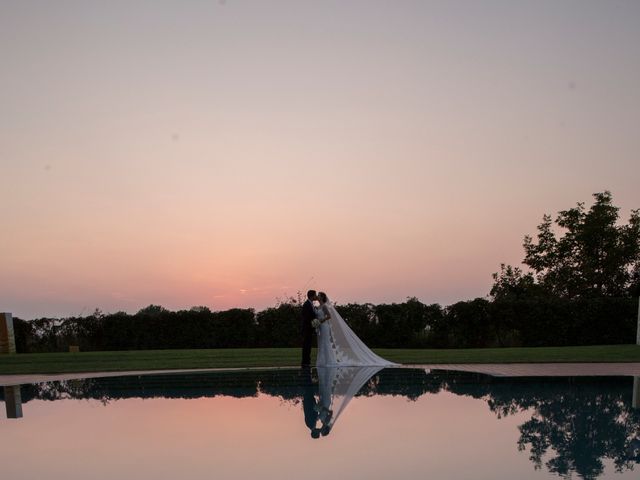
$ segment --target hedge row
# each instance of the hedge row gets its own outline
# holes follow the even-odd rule
[[[338,306],[338,310],[364,342],[373,347],[408,348],[457,348],[511,346],[550,346],[635,343],[636,330],[637,298],[586,298],[570,300],[554,298],[535,297],[507,299],[492,301],[482,298],[456,303],[444,308],[437,304],[427,305],[415,299],[398,304],[351,304]],[[15,326],[18,352],[41,352],[66,351],[70,345],[78,345],[82,351],[154,349],[264,347],[294,347],[300,345],[300,306],[294,303],[287,303],[258,312],[251,309],[233,309],[225,311],[212,311],[202,307],[173,312],[157,306],[150,306],[132,315],[123,312],[57,319],[44,318],[30,321],[16,319]]]

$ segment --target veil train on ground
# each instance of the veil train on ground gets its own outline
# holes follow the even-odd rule
[[[332,367],[371,366],[386,367],[397,366],[398,364],[389,361],[377,355],[363,343],[337,311],[331,302],[327,301],[326,305],[330,313],[331,341],[332,348],[335,353],[333,359],[325,366]]]

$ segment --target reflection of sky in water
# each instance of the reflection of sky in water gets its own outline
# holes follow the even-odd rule
[[[631,409],[632,378],[501,379],[466,373],[448,374],[438,372],[386,370],[375,374],[341,413],[328,436],[312,439],[304,418],[305,378],[296,371],[118,378],[22,386],[23,418],[18,420],[0,419],[0,455],[4,478],[97,479],[128,478],[152,479],[249,478],[419,478],[530,479],[557,476],[549,471],[568,463],[569,470],[591,468],[592,478],[637,478],[637,472],[626,468],[636,464],[630,448],[640,432],[640,412]],[[540,470],[532,463],[530,439],[523,443],[524,451],[518,451],[519,442],[538,427],[556,435],[553,445],[542,456]],[[315,398],[319,400],[319,378],[314,370],[311,387]],[[614,459],[625,463],[622,475],[614,473]],[[598,456],[603,458],[604,474],[597,473]],[[62,401],[42,400],[63,397]]]

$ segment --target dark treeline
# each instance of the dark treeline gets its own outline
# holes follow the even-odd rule
[[[566,478],[573,472],[586,479],[594,479],[603,474],[605,461],[610,461],[617,472],[633,469],[640,461],[640,412],[631,407],[633,379],[629,377],[586,377],[502,378],[464,372],[438,371],[427,372],[417,369],[384,369],[374,375],[356,395],[361,396],[387,395],[402,396],[413,402],[424,395],[447,392],[484,401],[498,418],[525,413],[524,423],[519,426],[518,448],[527,451],[534,466]],[[299,370],[276,370],[116,377],[61,381],[20,386],[23,403],[35,400],[94,399],[105,404],[127,398],[166,398],[183,399],[224,396],[243,398],[264,394],[280,398],[295,405],[302,403],[306,384]],[[0,401],[4,394],[0,388]]]
[[[447,348],[613,344],[633,343],[635,339],[637,300],[632,298],[588,298],[566,299],[550,297],[479,299],[456,303],[445,308],[437,304],[426,305],[414,298],[398,304],[350,304],[336,307],[340,313],[365,343],[374,347],[401,348]],[[296,347],[300,345],[300,321],[298,304],[286,303],[258,312],[248,308],[216,312],[201,308],[173,312],[158,306],[150,306],[132,315],[126,313],[104,314],[97,312],[90,316],[61,319],[38,319],[29,322],[16,319],[15,326],[18,352],[44,352],[67,351],[70,345],[77,345],[84,351],[154,349],[269,347]]]
[[[627,224],[619,225],[619,208],[613,205],[610,192],[594,193],[594,204],[587,210],[581,202],[575,207],[559,212],[555,220],[549,215],[544,216],[536,237],[525,236],[523,246],[525,255],[522,262],[526,270],[506,264],[493,276],[494,283],[488,296],[443,307],[437,304],[426,305],[414,298],[395,304],[357,304],[337,305],[338,310],[364,342],[373,347],[404,348],[448,348],[526,346],[554,346],[635,343],[637,299],[640,294],[640,211],[632,210]],[[83,350],[261,347],[294,347],[300,345],[300,300],[291,298],[275,307],[258,312],[248,308],[214,312],[203,306],[175,312],[152,305],[132,315],[123,312],[107,314],[97,311],[88,317],[59,319],[16,320],[16,344],[19,352],[66,351],[70,345],[77,345]]]

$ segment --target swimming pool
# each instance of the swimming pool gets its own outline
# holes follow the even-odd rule
[[[341,369],[277,369],[87,378],[3,387],[0,392],[6,414],[0,420],[0,457],[3,479],[164,479],[257,478],[358,479],[423,478],[472,479],[603,478],[638,478],[637,465],[640,461],[640,410],[632,408],[633,377],[498,377],[475,372],[415,368],[345,368]]]

